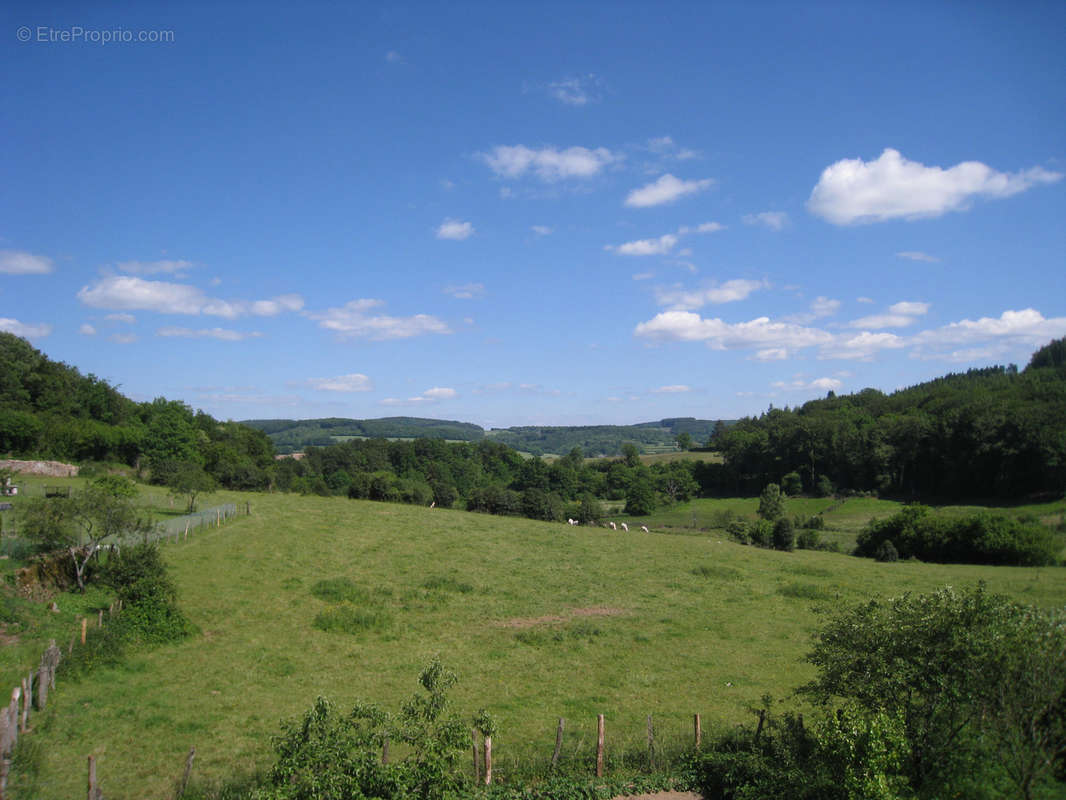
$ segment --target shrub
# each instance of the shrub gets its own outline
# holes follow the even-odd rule
[[[820,497],[827,497],[833,495],[835,490],[833,482],[825,475],[820,475],[815,488],[816,494]]]
[[[727,534],[734,539],[742,544],[750,544],[751,540],[748,530],[748,525],[743,519],[735,518],[727,524],[725,529]]]
[[[803,490],[802,478],[798,472],[793,471],[783,476],[780,487],[783,493],[788,496],[795,496],[801,494]]]
[[[193,627],[178,607],[176,601],[176,592],[157,547],[153,542],[124,547],[118,554],[113,554],[99,571],[99,581],[112,588],[122,603],[123,610],[118,619],[121,628],[131,637],[154,643],[178,641],[193,632]]]
[[[784,498],[781,492],[780,486],[774,483],[769,483],[763,490],[760,496],[757,512],[759,517],[765,520],[773,521],[784,515]]]
[[[813,550],[820,549],[821,543],[818,531],[811,529],[801,529],[797,535],[796,540],[796,548],[801,549]]]
[[[880,543],[874,555],[875,559],[880,562],[897,562],[899,559],[899,554],[891,540],[887,539]]]
[[[773,541],[773,524],[765,519],[758,519],[750,522],[747,526],[747,535],[751,543],[757,546],[768,548],[772,547]]]
[[[792,523],[787,517],[780,517],[774,524],[772,536],[774,549],[785,551],[793,551],[795,548],[795,534]]]

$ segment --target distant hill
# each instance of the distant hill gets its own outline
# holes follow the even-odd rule
[[[537,455],[569,453],[574,447],[580,447],[586,456],[618,455],[626,443],[635,444],[644,454],[675,450],[676,436],[688,432],[694,443],[703,444],[711,437],[716,421],[687,418],[672,418],[626,426],[539,426],[499,428],[488,431],[472,423],[411,417],[390,417],[364,420],[340,418],[300,420],[246,420],[241,423],[265,432],[279,453],[299,452],[308,446],[326,446],[354,438],[386,438],[390,439],[429,438],[463,441],[478,441],[486,437],[519,450]]]

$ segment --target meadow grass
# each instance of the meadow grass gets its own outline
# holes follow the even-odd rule
[[[875,598],[986,581],[992,590],[1041,607],[1066,603],[1066,570],[877,562],[824,552],[782,553],[737,545],[718,535],[622,534],[603,529],[346,499],[273,495],[232,495],[220,492],[209,502],[250,501],[252,514],[163,548],[185,612],[202,633],[181,643],[135,653],[122,667],[105,668],[59,687],[32,735],[49,744],[36,753],[37,772],[16,778],[24,793],[47,800],[83,792],[85,756],[95,753],[103,792],[110,798],[168,797],[190,747],[197,747],[195,778],[207,785],[264,770],[273,761],[269,742],[281,719],[298,717],[321,694],[345,709],[360,698],[394,709],[415,691],[418,673],[436,654],[461,677],[450,698],[466,719],[483,706],[500,721],[494,747],[499,778],[512,780],[548,763],[558,716],[567,718],[564,756],[579,767],[587,762],[599,712],[607,716],[608,750],[617,765],[640,750],[649,713],[666,739],[690,737],[692,714],[701,713],[706,729],[743,722],[765,692],[783,698],[815,673],[804,658],[823,613]],[[707,501],[753,513],[755,500]],[[858,501],[865,514],[882,506]]]

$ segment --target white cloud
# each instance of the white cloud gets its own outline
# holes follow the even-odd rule
[[[319,391],[342,392],[346,393],[372,391],[374,387],[371,380],[368,376],[358,373],[354,373],[328,378],[311,378],[307,382],[311,387]]]
[[[531,171],[542,181],[553,182],[569,178],[587,178],[596,175],[606,166],[621,158],[605,148],[590,149],[576,145],[561,151],[551,146],[535,150],[522,145],[495,147],[491,153],[484,153],[480,156],[497,175],[507,178],[519,178]]]
[[[90,336],[95,335],[97,331],[91,324],[85,323],[79,327],[79,335]]]
[[[403,406],[433,404],[443,400],[452,399],[459,395],[453,388],[435,387],[424,391],[421,395],[405,398],[386,398],[381,401],[381,404],[387,406]]]
[[[898,219],[911,220],[939,216],[947,212],[965,210],[976,197],[1002,198],[1020,193],[1038,184],[1058,182],[1064,175],[1035,167],[1016,173],[1001,173],[980,162],[963,162],[947,169],[907,160],[896,150],[887,147],[876,161],[865,162],[860,159],[845,159],[832,164],[823,171],[807,202],[810,212],[836,225],[858,224]]]
[[[903,251],[895,253],[897,257],[915,261],[933,263],[939,263],[942,259],[919,251]]]
[[[19,274],[23,275],[34,274],[47,274],[53,272],[53,264],[50,258],[21,251],[1,250],[0,255],[0,274]]]
[[[906,341],[895,334],[889,333],[871,333],[867,330],[855,335],[847,334],[837,337],[820,349],[818,357],[822,359],[836,359],[869,361],[882,349],[900,349],[906,345]]]
[[[434,387],[423,392],[423,396],[428,398],[440,400],[443,399],[451,399],[457,396],[457,392],[454,388],[438,387]]]
[[[757,351],[753,358],[754,360],[766,362],[767,361],[784,360],[788,358],[789,352],[786,348],[769,348]]]
[[[638,281],[648,280],[655,277],[655,273],[649,272],[643,273],[638,273],[631,275],[633,281]]]
[[[856,298],[857,302],[865,304],[873,304],[875,301],[871,298],[863,296],[859,296],[861,297]]]
[[[839,390],[844,384],[838,379],[828,377],[824,377],[808,381],[806,381],[801,378],[788,382],[778,381],[772,384],[773,388],[798,391],[806,391],[815,390],[824,392]]]
[[[105,320],[130,324],[135,324],[136,319],[132,314],[124,313],[113,313],[105,316]]]
[[[815,320],[835,314],[842,303],[838,300],[832,299],[823,296],[819,296],[810,304],[808,312],[790,315],[783,317],[783,321],[801,324],[807,324]]]
[[[672,393],[684,393],[692,391],[690,386],[686,385],[667,385],[651,390],[654,393],[663,393],[667,394]]]
[[[548,92],[551,97],[567,105],[580,107],[592,102],[596,102],[600,99],[598,90],[600,81],[594,74],[581,77],[572,77],[548,84]]]
[[[450,285],[444,288],[443,292],[457,299],[474,299],[483,297],[485,294],[485,288],[483,284],[479,283],[469,283],[459,286]]]
[[[539,235],[544,236],[550,235],[553,231],[551,227],[543,225],[531,225],[531,230],[535,233]]]
[[[688,148],[679,148],[670,136],[654,137],[648,140],[647,147],[649,151],[663,159],[679,161],[688,160],[699,157],[698,152]]]
[[[606,245],[605,249],[621,255],[637,256],[660,255],[669,253],[677,243],[677,236],[669,233],[655,239],[647,239],[631,241],[616,246]]]
[[[714,183],[713,179],[706,179],[685,181],[677,178],[668,172],[655,181],[642,187],[631,191],[625,201],[625,205],[631,207],[650,207],[672,202],[684,196],[700,192],[708,188]]]
[[[251,338],[256,338],[264,336],[260,331],[244,332],[216,327],[207,329],[194,329],[172,326],[157,328],[156,335],[162,337],[175,338],[209,338],[224,341],[240,341]]]
[[[697,309],[708,303],[720,304],[744,300],[754,292],[768,286],[767,282],[744,279],[733,279],[716,286],[702,289],[690,290],[674,287],[669,288],[657,287],[655,291],[657,302],[661,305],[668,306],[673,310],[690,310]]]
[[[460,241],[466,239],[475,233],[475,228],[470,222],[466,222],[454,219],[447,219],[436,229],[436,237],[439,239],[454,240]]]
[[[730,350],[753,349],[764,351],[780,348],[791,350],[827,344],[833,341],[833,336],[825,331],[783,322],[774,322],[764,316],[747,322],[731,324],[717,318],[704,319],[695,313],[687,311],[666,311],[657,315],[650,321],[638,324],[634,330],[635,335],[654,341],[702,341],[714,350]]]
[[[138,339],[137,335],[132,333],[126,334],[114,334],[108,337],[108,340],[119,344],[130,344],[135,343]]]
[[[966,319],[935,329],[923,331],[914,337],[913,342],[922,349],[974,344],[986,341],[999,341],[1014,345],[1039,346],[1051,340],[1066,335],[1066,317],[1046,318],[1033,308],[1005,311],[997,318],[984,317],[977,320]]]
[[[369,309],[383,305],[383,301],[371,299],[352,300],[343,306],[331,308],[321,312],[305,312],[306,316],[318,322],[321,328],[333,331],[342,339],[366,339],[374,341],[409,338],[429,334],[448,334],[452,332],[446,323],[433,316],[422,314],[406,317],[395,317],[384,315],[371,316],[366,313]]]
[[[158,313],[219,316],[230,319],[247,314],[272,316],[284,311],[298,310],[303,304],[302,298],[295,294],[282,295],[266,301],[227,301],[207,296],[201,289],[193,286],[126,276],[111,276],[100,279],[93,286],[84,286],[76,295],[84,305],[97,308],[153,311]]]
[[[117,269],[125,273],[141,275],[166,274],[182,274],[195,265],[191,262],[183,260],[161,260],[152,262],[129,261],[116,264]]]
[[[17,336],[29,339],[40,338],[47,336],[52,332],[53,328],[51,325],[43,323],[37,324],[30,324],[24,323],[12,318],[0,318],[0,331],[11,333]]]
[[[713,221],[700,224],[694,227],[688,226],[682,226],[678,229],[678,233],[682,235],[693,233],[705,234],[717,232],[726,229],[725,225]]]
[[[742,217],[742,221],[748,225],[759,225],[775,231],[779,231],[786,227],[789,221],[787,212],[769,211],[754,214],[747,214]]]
[[[880,329],[892,327],[904,327],[916,323],[916,317],[926,314],[931,304],[922,302],[899,302],[889,307],[888,313],[871,315],[848,322],[848,327],[864,329]]]

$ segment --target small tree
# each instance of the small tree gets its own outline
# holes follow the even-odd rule
[[[106,538],[121,539],[145,534],[152,526],[133,505],[130,498],[116,496],[106,489],[90,485],[70,498],[34,498],[23,506],[20,513],[22,535],[47,550],[65,549],[71,557],[79,590],[85,591],[85,578],[90,559]]]
[[[796,496],[801,494],[803,490],[802,478],[798,472],[792,471],[783,476],[781,485],[781,489],[784,494],[788,496]]]
[[[760,518],[773,522],[784,515],[784,499],[779,485],[774,483],[769,483],[761,493],[757,513]]]
[[[682,432],[677,435],[676,440],[679,449],[683,451],[687,451],[691,449],[693,443],[691,435],[687,432]]]
[[[793,551],[795,548],[795,533],[792,521],[785,517],[781,517],[774,522],[773,535],[773,543],[774,549],[785,551]]]
[[[645,516],[651,514],[656,506],[656,494],[654,488],[649,480],[638,477],[631,482],[626,495],[625,513],[637,516]]]
[[[216,489],[216,481],[198,465],[192,462],[184,462],[174,469],[170,475],[167,485],[173,496],[187,498],[187,512],[192,514],[196,509],[196,502],[199,495],[203,493],[210,493]]]

